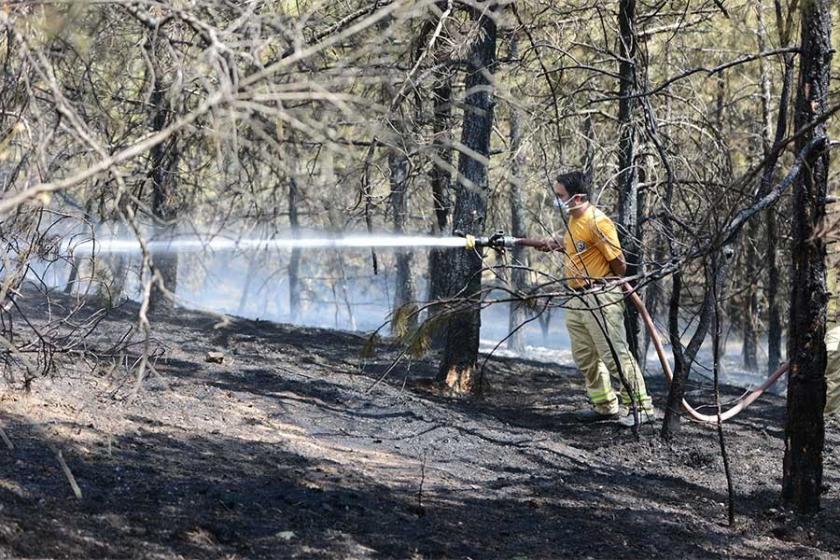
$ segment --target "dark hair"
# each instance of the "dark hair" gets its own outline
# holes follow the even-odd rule
[[[581,194],[585,195],[589,198],[589,179],[587,175],[579,170],[566,173],[560,173],[555,176],[555,182],[563,185],[570,196]]]

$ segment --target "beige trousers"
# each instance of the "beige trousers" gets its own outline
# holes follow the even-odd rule
[[[836,414],[840,411],[840,325],[829,322],[825,338],[827,354],[827,359],[825,375],[826,385],[826,402],[824,410],[824,417],[828,417]]]
[[[585,378],[588,397],[597,412],[611,414],[619,412],[622,407],[629,407],[631,401],[640,407],[639,411],[652,412],[653,408],[651,400],[647,393],[645,383],[639,367],[629,348],[624,323],[624,295],[619,287],[605,293],[583,294],[570,300],[566,312],[566,324],[570,336],[573,359]],[[620,383],[621,407],[612,384],[612,378]],[[619,365],[622,372],[631,392],[620,382]],[[618,358],[617,365],[610,348],[610,341]]]

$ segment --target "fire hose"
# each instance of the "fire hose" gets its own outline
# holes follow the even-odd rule
[[[643,302],[627,283],[623,282],[622,287],[639,312],[643,319],[656,351],[662,365],[663,371],[669,384],[673,382],[673,374],[670,364],[665,356],[661,338]],[[788,370],[788,363],[785,362],[757,388],[743,397],[733,406],[720,414],[720,421],[731,419],[754,402]],[[702,414],[690,405],[686,400],[682,398],[682,407],[691,418],[699,422],[718,423],[718,416]]]
[[[781,365],[759,386],[744,396],[735,404],[727,410],[715,415],[702,414],[683,398],[681,405],[690,418],[698,422],[709,423],[715,423],[731,419],[749,406],[754,402],[783,375],[788,371],[788,362]],[[670,385],[673,381],[673,372],[669,362],[665,355],[662,339],[646,307],[633,288],[626,282],[621,282],[621,286],[628,298],[634,305],[642,317],[661,364],[665,377]],[[483,237],[465,236],[465,248],[470,249],[485,247],[501,250],[518,246],[538,248],[545,246],[545,241],[541,240],[506,236],[501,231],[491,236]]]

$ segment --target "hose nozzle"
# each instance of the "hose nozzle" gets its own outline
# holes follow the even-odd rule
[[[498,231],[489,237],[485,236],[476,237],[471,235],[465,235],[465,249],[470,250],[481,248],[492,248],[498,250],[512,248],[517,244],[517,239],[511,236],[506,236],[503,231]]]

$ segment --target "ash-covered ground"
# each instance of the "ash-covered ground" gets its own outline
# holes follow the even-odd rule
[[[770,394],[724,427],[734,478],[737,527],[726,526],[726,486],[716,429],[687,423],[677,441],[666,444],[658,437],[659,424],[643,426],[639,439],[631,431],[611,424],[575,424],[570,413],[586,405],[581,377],[571,366],[492,356],[485,367],[491,390],[478,399],[453,399],[429,390],[437,359],[403,360],[375,387],[401,350],[387,340],[372,359],[361,358],[367,338],[358,334],[220,317],[181,309],[155,318],[151,345],[154,366],[138,389],[131,362],[143,348],[133,343],[127,359],[111,361],[106,353],[136,325],[137,306],[129,303],[110,312],[83,346],[57,356],[55,375],[34,380],[28,393],[21,388],[21,371],[11,371],[2,392],[0,423],[15,449],[0,445],[0,558],[708,558],[836,558],[840,553],[840,427],[829,427],[826,446],[824,511],[813,520],[794,519],[778,508],[783,452],[784,400]],[[43,299],[30,294],[18,304],[36,328],[61,315],[73,301],[55,295],[47,308]],[[77,500],[57,456],[60,451],[83,496]],[[667,389],[659,376],[648,380],[659,405]],[[693,398],[710,402],[709,387],[693,386]],[[221,364],[205,361],[210,351],[225,354]],[[725,387],[724,398],[731,401],[744,391]],[[22,325],[17,336],[35,336]],[[82,311],[73,320],[81,322],[90,311]]]

